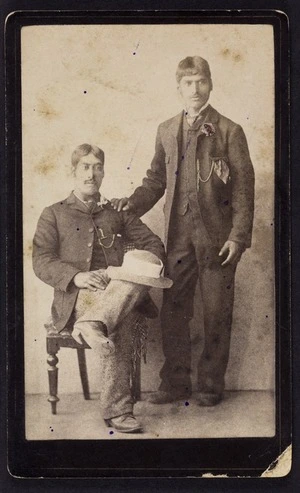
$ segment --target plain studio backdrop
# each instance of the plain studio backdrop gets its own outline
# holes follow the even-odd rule
[[[73,180],[70,171],[70,156],[75,147],[83,143],[92,143],[104,149],[106,157],[104,182],[101,190],[107,198],[127,196],[140,184],[153,156],[156,132],[158,124],[180,112],[183,107],[177,93],[175,73],[179,61],[189,55],[199,55],[209,61],[214,87],[209,101],[218,111],[242,126],[247,138],[256,176],[255,218],[252,248],[244,254],[237,271],[235,305],[230,358],[226,379],[226,388],[234,390],[273,390],[275,366],[274,277],[274,59],[272,27],[265,25],[91,25],[32,26],[22,28],[23,207],[24,261],[25,369],[26,393],[48,393],[44,323],[50,312],[53,290],[34,276],[31,262],[32,240],[39,216],[44,207],[66,198],[73,188]],[[144,391],[156,390],[159,382],[158,373],[163,360],[161,348],[159,320],[155,320],[149,334],[148,363],[142,367],[143,376],[142,387]],[[81,392],[76,355],[73,350],[63,349],[59,353],[59,392]],[[90,351],[86,351],[91,392],[99,392],[101,385],[97,357]],[[163,199],[143,219],[158,235],[163,236]],[[203,339],[201,308],[199,303],[195,308],[195,318],[192,325],[194,355],[201,350]],[[152,291],[154,298],[160,303],[160,293]]]

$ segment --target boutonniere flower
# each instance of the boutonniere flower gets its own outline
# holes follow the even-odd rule
[[[108,203],[108,200],[102,195],[100,196],[100,200],[101,201],[97,202],[97,206],[102,208],[102,207]]]
[[[208,137],[213,136],[211,135],[215,134],[215,129],[212,123],[205,123],[200,127],[200,131],[206,135]]]

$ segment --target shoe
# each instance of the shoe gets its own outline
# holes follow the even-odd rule
[[[197,404],[200,406],[204,406],[209,407],[214,406],[218,404],[223,400],[223,396],[222,394],[208,393],[202,393],[202,392],[198,394],[197,399]]]
[[[186,395],[165,391],[158,391],[147,399],[149,403],[150,402],[156,404],[162,404],[169,403],[180,400],[185,400],[189,398],[191,394],[184,394]]]
[[[117,431],[123,433],[135,433],[142,432],[143,430],[141,426],[136,419],[132,414],[125,414],[120,416],[104,420],[107,427],[112,427]]]
[[[113,342],[107,337],[103,333],[100,329],[99,326],[104,330],[106,329],[106,326],[100,322],[87,322],[83,321],[75,324],[73,330],[72,335],[75,340],[81,344],[80,335],[84,338],[85,341],[89,344],[92,349],[99,350],[106,356],[113,354],[115,351],[115,346]]]

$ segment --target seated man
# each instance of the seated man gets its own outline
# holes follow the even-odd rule
[[[133,405],[130,389],[130,361],[132,346],[132,339],[130,323],[133,309],[145,300],[149,286],[169,287],[173,282],[161,276],[165,254],[163,245],[158,237],[134,215],[128,212],[118,213],[99,192],[104,175],[104,152],[97,147],[86,143],[77,147],[72,155],[73,174],[75,178],[75,188],[68,198],[44,209],[39,220],[33,243],[33,266],[35,274],[43,281],[54,288],[54,300],[52,306],[52,315],[53,323],[57,331],[61,331],[67,326],[74,326],[73,336],[79,341],[81,333],[92,348],[101,352],[103,368],[103,382],[100,400],[104,419],[107,425],[121,432],[134,432],[141,431],[141,427],[133,415]],[[125,254],[123,266],[124,240],[133,243],[136,249]]]

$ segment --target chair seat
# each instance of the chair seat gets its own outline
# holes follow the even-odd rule
[[[71,327],[73,326],[66,327],[61,331],[59,332],[53,323],[52,317],[50,316],[45,323],[44,326],[47,332],[47,336],[71,336],[73,328]]]
[[[82,336],[80,333],[79,337],[82,343],[78,343],[72,336],[73,327],[67,327],[63,329],[63,330],[59,332],[54,325],[52,319],[51,318],[43,325],[46,329],[47,335],[47,346],[48,352],[52,352],[51,351],[53,344],[60,347],[65,347],[81,349],[92,349]]]

